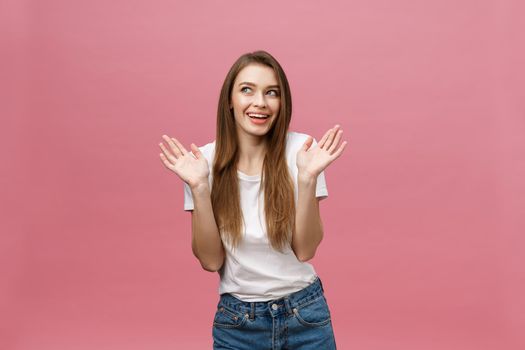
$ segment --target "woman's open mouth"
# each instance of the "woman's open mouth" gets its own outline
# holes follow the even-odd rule
[[[268,120],[270,119],[270,115],[266,114],[252,113],[247,113],[248,117],[250,118],[253,123],[258,124],[263,124]]]

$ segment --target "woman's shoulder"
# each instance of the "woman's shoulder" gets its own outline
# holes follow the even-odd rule
[[[301,132],[293,131],[288,131],[286,143],[287,143],[287,149],[292,152],[298,150],[310,136],[309,134]],[[214,155],[216,143],[216,139],[198,147],[203,154],[206,158],[210,158]]]
[[[212,141],[207,143],[203,145],[198,147],[201,151],[202,152],[213,150],[214,150],[216,141],[214,140]]]
[[[288,131],[288,135],[287,136],[288,140],[293,141],[306,141],[306,139],[311,135],[309,135],[305,133],[294,131]]]
[[[308,138],[310,135],[305,133],[293,131],[289,131],[287,135],[287,148],[291,150],[296,150],[301,147]]]
[[[214,140],[203,145],[198,147],[201,152],[207,160],[211,160],[213,157],[215,150],[215,140]]]

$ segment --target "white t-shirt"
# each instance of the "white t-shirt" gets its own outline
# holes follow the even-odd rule
[[[314,281],[316,277],[316,273],[311,263],[299,261],[288,244],[281,253],[272,248],[267,237],[264,209],[264,200],[263,189],[258,197],[258,193],[261,183],[259,174],[250,176],[238,171],[241,205],[245,226],[241,242],[234,251],[226,239],[222,239],[226,254],[224,263],[219,271],[220,277],[219,294],[230,293],[241,300],[249,302],[258,301],[266,301],[279,298],[302,289]],[[296,157],[298,151],[309,136],[305,134],[289,131],[287,135],[286,158],[295,186],[295,200],[297,204],[298,194]],[[198,148],[207,160],[210,171],[210,187],[212,183],[212,171],[215,148],[215,141]],[[316,196],[324,200],[328,195],[324,172],[317,177]],[[193,210],[194,206],[191,190],[188,185],[184,182],[184,210]],[[314,138],[312,147],[318,144]]]

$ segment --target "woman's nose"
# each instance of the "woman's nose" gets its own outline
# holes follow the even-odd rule
[[[265,106],[266,102],[265,101],[264,95],[261,93],[256,93],[254,97],[254,105],[259,106]]]

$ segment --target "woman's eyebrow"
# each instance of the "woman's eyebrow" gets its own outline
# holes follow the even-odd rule
[[[253,86],[257,86],[256,84],[249,82],[242,82],[238,84],[239,86],[244,84],[247,85]],[[271,85],[266,88],[279,88],[279,85]]]

